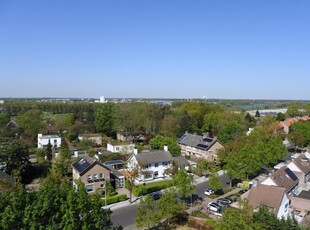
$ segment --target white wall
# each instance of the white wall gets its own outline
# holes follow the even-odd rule
[[[270,186],[277,186],[277,185],[269,176],[268,178],[261,182],[261,184],[267,185]]]
[[[278,216],[277,214],[278,219],[281,219],[283,216],[286,220],[287,219],[289,212],[289,199],[286,194],[284,194],[281,204],[280,209],[279,207]]]
[[[43,147],[48,145],[48,144],[50,140],[51,145],[55,147],[58,147],[58,149],[61,145],[61,138],[57,136],[56,137],[44,136],[42,134],[38,134],[38,146],[36,147],[40,148],[44,148]]]
[[[107,146],[107,150],[113,152],[123,152],[132,153],[135,146],[135,144],[121,145],[113,145],[110,143],[108,143]]]
[[[155,178],[153,179],[157,178],[164,177],[164,171],[169,168],[171,167],[171,162],[168,163],[168,165],[163,165],[163,162],[159,162],[157,167],[155,167],[155,164],[153,164],[149,165],[147,169],[153,171],[154,173],[153,177]],[[158,173],[158,174],[156,177],[155,174],[156,170]]]

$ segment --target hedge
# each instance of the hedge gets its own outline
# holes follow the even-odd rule
[[[106,204],[107,205],[108,205],[119,202],[124,201],[127,199],[127,195],[126,194],[123,194],[114,196],[110,197],[107,197]],[[105,198],[102,198],[102,203],[104,206],[105,202]]]
[[[134,196],[138,197],[144,195],[161,190],[172,186],[173,184],[174,183],[170,180],[166,181],[163,181],[147,183],[146,184],[138,185],[134,186],[133,191]]]

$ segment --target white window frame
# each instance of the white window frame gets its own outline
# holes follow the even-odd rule
[[[85,188],[87,193],[90,193],[95,191],[95,185],[93,184],[85,184]],[[94,188],[90,191],[88,191],[87,186],[91,186]]]

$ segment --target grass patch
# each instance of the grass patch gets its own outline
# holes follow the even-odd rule
[[[152,182],[150,183],[139,185],[134,186],[133,191],[134,196],[138,197],[139,196],[145,195],[150,193],[155,192],[160,190],[165,189],[172,186],[173,184],[171,180],[168,180],[166,181]]]
[[[208,215],[200,211],[194,211],[189,215],[196,217],[204,218],[208,218]]]

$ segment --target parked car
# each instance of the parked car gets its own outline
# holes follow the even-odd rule
[[[222,210],[222,206],[217,203],[213,202],[211,202],[208,204],[208,208],[212,211],[216,212],[220,212]]]
[[[162,195],[161,192],[154,192],[150,194],[151,197],[155,200],[156,200],[160,199]]]
[[[216,203],[217,203],[221,205],[225,205],[226,206],[232,203],[232,201],[230,199],[226,198],[220,198],[218,199],[217,199]]]
[[[215,190],[214,190],[210,188],[209,188],[205,190],[204,194],[206,195],[210,195],[215,193]]]

